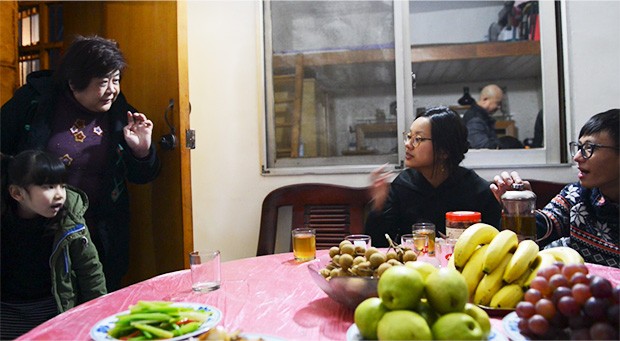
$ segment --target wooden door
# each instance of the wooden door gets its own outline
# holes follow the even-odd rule
[[[153,141],[162,161],[162,170],[158,178],[150,185],[130,185],[132,218],[129,274],[124,279],[126,285],[163,273],[189,267],[187,254],[193,247],[190,159],[190,150],[186,148],[185,133],[189,126],[189,104],[187,58],[186,5],[184,1],[121,1],[73,2],[64,2],[66,23],[65,30],[67,40],[71,42],[73,32],[84,35],[97,34],[117,41],[128,63],[120,87],[131,104],[150,118],[154,123]],[[171,124],[175,127],[178,144],[174,150],[162,150],[158,142],[162,135],[169,134],[170,130],[165,121],[164,114],[171,98],[174,102],[174,108],[168,117]]]
[[[0,1],[0,70],[1,74],[0,81],[0,105],[2,105],[11,98],[19,83],[18,78],[17,28],[17,17],[18,9],[16,1]]]

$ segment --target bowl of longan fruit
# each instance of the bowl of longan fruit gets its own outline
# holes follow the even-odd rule
[[[320,288],[333,300],[351,309],[355,309],[359,303],[370,297],[377,297],[377,285],[379,277],[388,268],[395,265],[401,265],[409,261],[414,261],[418,258],[413,251],[393,244],[387,251],[371,247],[367,249],[363,246],[352,244],[349,240],[344,240],[338,245],[330,248],[329,255],[325,255],[312,262],[308,266],[311,277]]]

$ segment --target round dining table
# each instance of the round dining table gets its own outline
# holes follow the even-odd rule
[[[230,332],[238,330],[244,333],[269,336],[281,340],[347,340],[347,331],[353,323],[353,311],[331,299],[318,287],[309,274],[308,264],[295,261],[292,253],[277,254],[223,262],[221,267],[222,283],[219,289],[206,293],[192,292],[191,270],[182,270],[160,275],[113,292],[77,306],[51,319],[22,336],[17,340],[89,340],[92,327],[102,320],[127,309],[139,301],[166,301],[204,304],[217,308],[223,313],[219,324]],[[614,285],[620,284],[620,270],[596,265],[588,264],[590,272],[602,275],[611,280]],[[493,329],[504,335],[501,317],[491,317]],[[316,257],[326,257],[328,250],[319,250]]]

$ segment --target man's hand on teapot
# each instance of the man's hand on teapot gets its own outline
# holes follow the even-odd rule
[[[148,119],[143,113],[132,113],[128,110],[127,115],[128,124],[123,129],[125,140],[130,148],[134,156],[141,158],[148,156],[149,151],[151,144],[153,125],[152,121]]]
[[[494,182],[490,184],[490,188],[498,202],[501,202],[501,197],[506,191],[510,190],[513,183],[522,184],[524,185],[524,189],[531,190],[531,186],[529,182],[521,179],[519,175],[516,171],[509,173],[505,171],[500,173],[500,175],[496,175],[493,180]]]

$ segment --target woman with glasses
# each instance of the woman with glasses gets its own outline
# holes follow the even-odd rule
[[[458,114],[446,107],[436,107],[429,109],[412,123],[409,130],[403,134],[406,149],[405,164],[406,168],[390,184],[387,179],[391,176],[381,168],[372,173],[372,209],[366,223],[366,233],[371,235],[373,246],[384,247],[389,245],[384,235],[388,234],[398,244],[400,236],[411,233],[413,224],[419,222],[433,222],[437,233],[445,235],[445,213],[452,211],[476,211],[481,213],[483,221],[497,227],[501,218],[501,208],[489,188],[489,182],[478,176],[474,171],[459,166],[469,148],[467,129]]]
[[[570,246],[579,252],[587,262],[620,268],[620,251],[619,246],[620,232],[618,223],[619,219],[619,211],[618,207],[620,186],[619,178],[620,166],[619,143],[618,138],[620,109],[612,109],[595,115],[589,119],[581,129],[578,141],[569,143],[571,155],[577,164],[579,181],[568,185],[550,202],[541,210],[536,213],[538,237],[542,246],[552,247],[559,246]],[[495,177],[491,188],[497,199],[514,183],[523,183],[525,188],[530,189],[529,183],[522,180],[517,172],[503,172]]]

